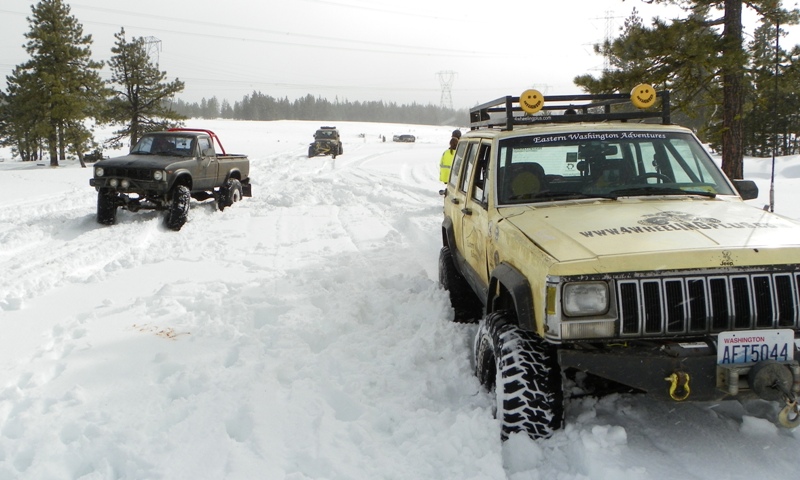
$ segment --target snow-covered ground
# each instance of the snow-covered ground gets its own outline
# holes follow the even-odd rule
[[[339,122],[344,142],[343,156],[306,158],[307,146],[320,122],[191,121],[188,126],[215,129],[228,152],[249,154],[252,164],[253,196],[220,213],[209,203],[193,203],[188,222],[179,233],[163,229],[158,212],[119,212],[116,226],[95,224],[96,191],[87,184],[92,172],[65,161],[61,169],[20,163],[0,149],[0,374],[0,479],[638,479],[796,479],[800,468],[800,432],[774,426],[778,407],[762,401],[672,405],[629,394],[568,401],[566,428],[548,440],[533,441],[518,434],[502,445],[490,398],[470,372],[470,345],[475,326],[452,323],[447,295],[436,285],[441,215],[437,164],[453,128]],[[776,212],[800,219],[800,158],[778,158]],[[768,202],[770,160],[747,160],[746,171],[762,187],[758,207]],[[418,136],[414,144],[381,142],[378,137],[408,132]]]

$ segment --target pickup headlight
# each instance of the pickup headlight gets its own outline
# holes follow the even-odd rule
[[[153,179],[156,181],[160,181],[164,179],[165,177],[164,171],[158,170],[157,170],[153,172]]]
[[[605,282],[578,282],[574,283],[564,284],[562,297],[564,314],[569,317],[581,317],[602,315],[608,312],[609,306],[609,295],[608,284]]]
[[[95,168],[94,172],[96,177],[103,177],[104,175],[104,169],[101,167],[95,167]]]

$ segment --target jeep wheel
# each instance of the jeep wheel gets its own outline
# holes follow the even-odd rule
[[[524,432],[532,439],[547,438],[563,426],[564,413],[562,379],[554,348],[542,340],[522,330],[509,320],[508,312],[499,311],[486,316],[480,324],[475,338],[474,349],[475,372],[481,384],[490,392],[494,392],[496,397],[496,418],[500,420],[503,440],[513,433]]]
[[[308,152],[308,157],[310,158],[315,156],[316,154],[316,152],[313,146],[310,146]]]
[[[451,252],[449,247],[441,247],[439,259],[439,283],[449,294],[451,305],[455,312],[454,321],[464,323],[473,323],[479,320],[483,311],[483,305],[464,278],[456,269]]]
[[[165,226],[171,230],[179,231],[187,220],[191,196],[190,191],[186,186],[180,185],[174,189],[173,196],[165,221]]]
[[[242,186],[240,181],[235,178],[229,178],[220,190],[219,194],[218,207],[220,211],[221,211],[237,202],[241,200],[242,196]]]
[[[338,147],[338,153],[339,155],[343,154],[343,145],[340,143]]]
[[[113,225],[116,221],[117,210],[116,197],[116,193],[110,190],[103,188],[98,191],[97,204],[97,222],[106,225]]]

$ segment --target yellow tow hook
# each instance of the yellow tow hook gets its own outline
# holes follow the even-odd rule
[[[787,404],[780,412],[778,416],[778,420],[781,425],[786,428],[794,428],[800,426],[800,408],[796,400],[791,402],[787,402]]]
[[[670,383],[669,394],[672,399],[676,401],[682,401],[688,398],[690,394],[690,388],[689,384],[690,378],[689,374],[684,372],[676,372],[664,379]]]
[[[779,413],[778,420],[782,427],[793,428],[800,426],[800,407],[798,403],[797,397],[786,389],[782,387],[784,399],[786,405]]]

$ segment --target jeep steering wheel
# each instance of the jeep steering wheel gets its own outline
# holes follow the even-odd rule
[[[656,172],[647,172],[637,176],[632,180],[636,183],[648,183],[646,180],[649,178],[654,178],[661,181],[661,183],[671,183],[672,181],[670,178],[663,174]]]

